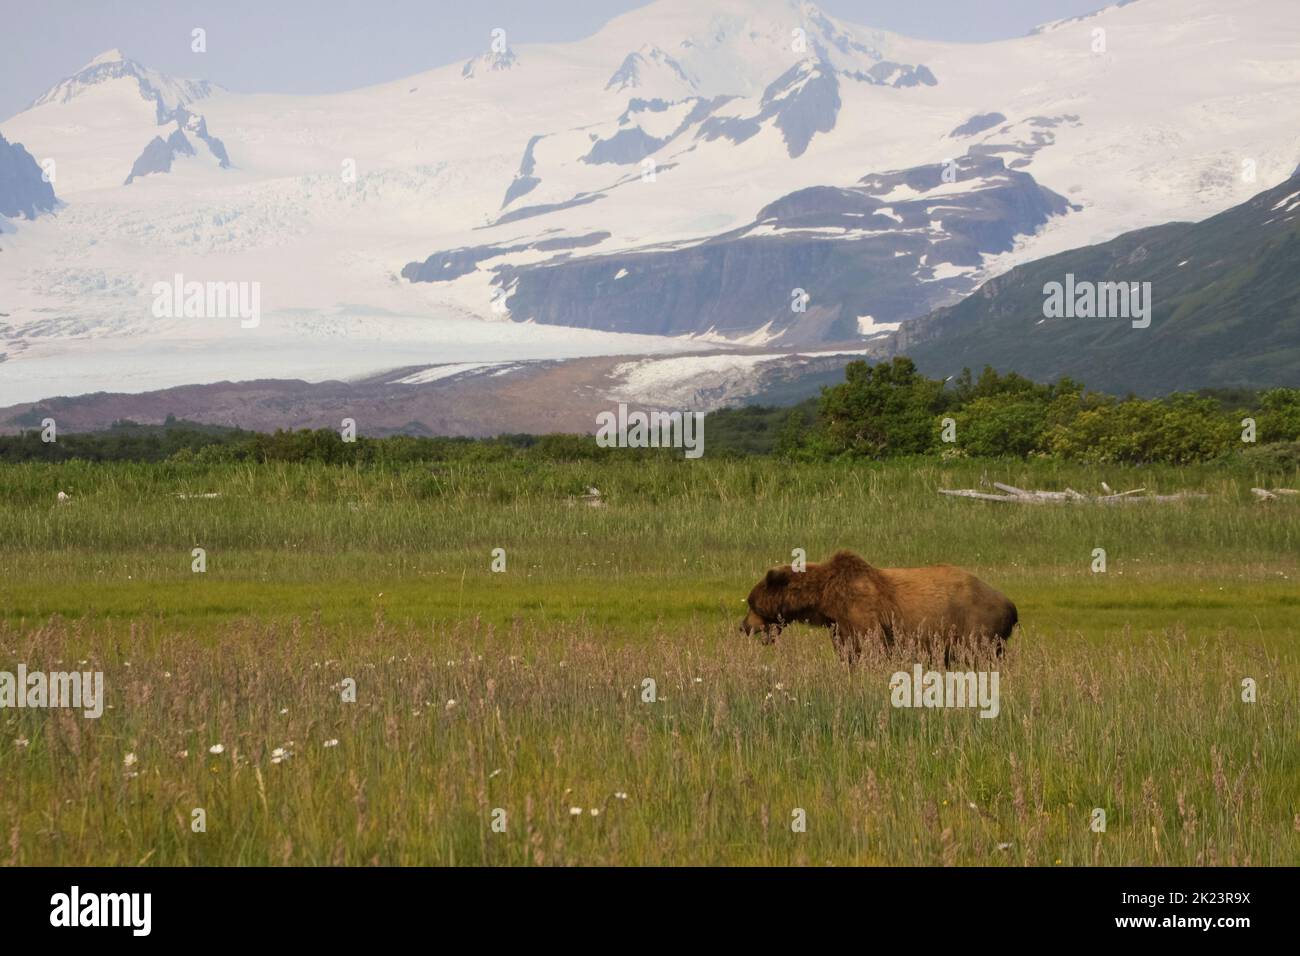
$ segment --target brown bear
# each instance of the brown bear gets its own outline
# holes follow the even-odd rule
[[[851,551],[840,550],[827,562],[807,564],[803,572],[796,572],[790,565],[774,568],[752,589],[747,600],[749,611],[740,627],[745,634],[761,632],[763,643],[772,643],[786,624],[796,622],[831,627],[833,643],[842,657],[852,664],[860,656],[865,639],[878,641],[887,648],[900,638],[916,639],[932,647],[935,639],[940,640],[946,662],[956,644],[992,646],[999,656],[1019,617],[1015,605],[1003,595],[963,569],[947,565],[896,569],[876,568]]]

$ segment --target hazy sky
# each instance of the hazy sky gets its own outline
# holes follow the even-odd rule
[[[237,92],[324,93],[392,80],[481,53],[492,28],[505,26],[513,43],[568,41],[590,35],[614,15],[648,4],[646,0],[285,0],[0,0],[0,118],[7,118],[102,51],[115,47],[142,64],[178,76],[209,79]],[[1024,34],[1039,23],[1089,12],[1107,4],[1105,0],[817,0],[828,14],[856,23],[923,38],[975,42]],[[207,30],[208,50],[202,57],[189,51],[190,31],[197,25]]]

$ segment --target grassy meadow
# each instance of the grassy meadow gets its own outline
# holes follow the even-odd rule
[[[1259,475],[1213,466],[1122,468],[1035,461],[905,460],[873,464],[784,464],[771,459],[693,461],[646,459],[596,463],[519,461],[351,468],[313,464],[21,464],[0,466],[0,670],[103,670],[109,707],[97,721],[63,710],[0,709],[0,862],[12,864],[1167,864],[1297,864],[1300,854],[1300,500],[1254,501],[1251,485],[1300,487],[1300,474]],[[745,595],[767,566],[788,562],[795,547],[816,561],[845,546],[881,566],[958,563],[1000,589],[1019,605],[1021,626],[1000,662],[1001,714],[892,708],[887,681],[914,659],[878,653],[852,672],[837,661],[826,632],[793,626],[770,648],[737,633]],[[943,498],[935,491],[997,481],[1034,488],[1194,490],[1209,496],[1174,503],[1007,505]],[[1094,548],[1106,549],[1106,573],[1092,573]],[[192,548],[206,550],[206,572],[192,571]],[[1094,807],[1106,811],[1105,833],[1089,828]],[[601,489],[601,508],[580,501],[589,485]],[[1246,677],[1257,682],[1257,702],[1240,699]],[[490,570],[496,548],[505,549],[505,572]],[[194,809],[205,811],[206,832],[192,830]]]

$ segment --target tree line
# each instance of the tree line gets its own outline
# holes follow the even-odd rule
[[[786,460],[880,459],[907,456],[1022,458],[1037,456],[1091,463],[1196,463],[1246,456],[1286,466],[1300,466],[1300,388],[1206,390],[1157,398],[1121,397],[1091,391],[1067,377],[1049,385],[987,367],[977,376],[968,369],[948,381],[923,376],[910,359],[899,357],[873,365],[861,360],[846,365],[844,382],[824,388],[819,396],[790,407],[750,406],[713,412],[705,420],[705,455],[716,457],[770,456]],[[344,440],[334,429],[280,430],[267,434],[168,418],[161,426],[121,422],[106,431],[60,435],[46,443],[37,429],[0,438],[0,462],[85,460],[196,463],[308,461],[342,465],[458,461],[487,462],[519,459],[596,461],[626,455],[681,457],[680,450],[603,448],[589,434],[504,435],[488,438],[395,435]]]

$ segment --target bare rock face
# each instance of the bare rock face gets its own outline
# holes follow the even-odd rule
[[[124,183],[129,186],[136,178],[147,175],[170,172],[174,158],[181,155],[193,156],[195,150],[182,132],[178,128],[165,140],[156,135],[147,145],[141,155],[136,160]]]
[[[0,134],[0,214],[7,217],[33,219],[41,213],[51,211],[57,202],[52,186],[43,179],[40,166],[21,144],[9,142]]]
[[[1009,251],[1018,236],[1032,233],[1050,218],[1072,208],[1064,198],[1040,186],[1027,172],[1008,169],[1002,158],[971,151],[948,170],[938,164],[864,176],[853,188],[814,187],[794,192],[763,207],[751,225],[684,248],[559,257],[525,265],[492,263],[510,249],[495,247],[451,250],[408,265],[401,274],[411,281],[449,281],[477,268],[491,269],[498,287],[511,290],[507,304],[514,320],[624,332],[667,335],[706,334],[741,337],[760,330],[783,345],[848,340],[858,335],[858,317],[869,316],[876,322],[901,322],[953,301],[974,288],[972,274],[985,254]],[[972,187],[931,200],[926,194],[950,182]]]

